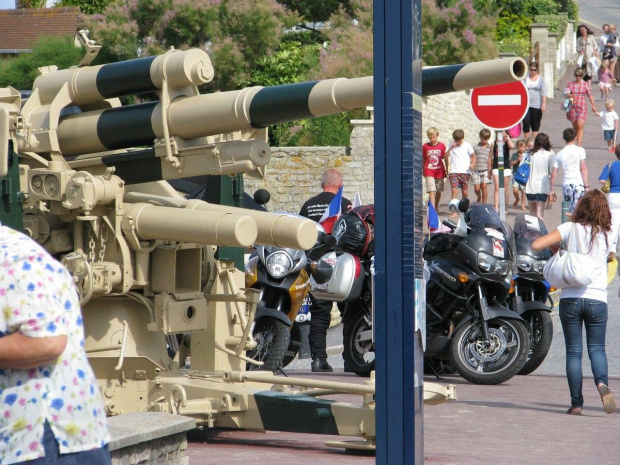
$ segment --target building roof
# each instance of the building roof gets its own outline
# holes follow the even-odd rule
[[[80,7],[55,7],[53,8],[23,9],[16,9],[0,10],[0,54],[10,54],[21,53],[30,51],[32,45],[42,36],[72,36],[76,34]]]

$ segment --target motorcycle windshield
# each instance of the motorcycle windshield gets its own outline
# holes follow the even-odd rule
[[[515,218],[513,231],[514,231],[515,236],[522,237],[532,241],[548,233],[547,229],[542,219],[535,216],[524,214],[518,214]]]
[[[528,255],[534,258],[543,259],[549,259],[550,252],[547,248],[540,251],[536,251],[532,249],[531,245],[534,240],[548,233],[547,229],[543,221],[539,218],[531,215],[524,214],[520,214],[515,217],[513,232],[516,244],[516,250],[518,255]]]
[[[474,229],[484,229],[491,228],[505,233],[503,225],[499,215],[492,206],[480,203],[473,203],[467,212],[466,217],[467,224]]]

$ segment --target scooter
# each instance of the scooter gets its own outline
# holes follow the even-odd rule
[[[550,314],[553,308],[553,301],[550,296],[550,286],[543,276],[543,269],[547,261],[553,254],[548,248],[538,251],[532,249],[531,244],[537,238],[548,233],[544,223],[540,218],[525,214],[520,214],[515,217],[513,233],[514,233],[516,257],[516,273],[513,277],[513,284],[509,296],[509,305],[511,309],[523,317],[530,337],[530,348],[526,363],[518,374],[525,375],[532,373],[542,364],[551,346],[553,335],[553,323]]]

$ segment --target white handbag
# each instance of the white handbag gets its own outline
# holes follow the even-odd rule
[[[543,275],[552,287],[559,288],[563,288],[575,286],[584,286],[589,285],[592,281],[592,273],[594,269],[594,264],[592,259],[584,252],[582,243],[576,238],[576,224],[573,222],[567,246],[568,250],[560,250],[548,261],[543,270]],[[576,239],[578,242],[578,252],[574,252],[572,245]]]

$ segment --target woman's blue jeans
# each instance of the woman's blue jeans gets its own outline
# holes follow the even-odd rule
[[[606,330],[608,315],[608,308],[606,303],[601,301],[581,298],[560,299],[559,314],[564,334],[566,349],[566,370],[571,399],[571,407],[583,407],[582,382],[583,378],[582,365],[583,344],[582,339],[582,329],[585,323],[587,349],[595,384],[608,384],[608,364],[605,349]]]

